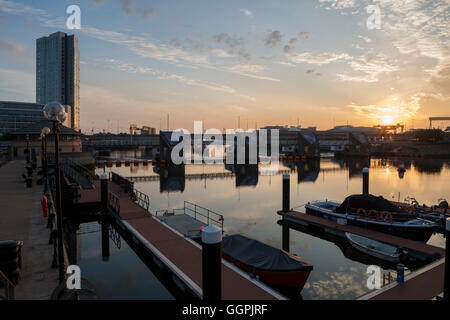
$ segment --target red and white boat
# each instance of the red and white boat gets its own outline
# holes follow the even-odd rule
[[[313,270],[313,266],[305,260],[291,253],[273,247],[258,241],[242,234],[237,234],[223,237],[222,248],[223,258],[248,273],[258,277],[262,281],[268,284],[283,287],[295,287],[301,290],[305,284],[311,271]]]

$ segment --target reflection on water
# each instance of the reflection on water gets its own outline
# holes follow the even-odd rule
[[[81,277],[87,279],[92,284],[99,299],[149,299],[170,300],[174,298],[168,291],[159,281],[126,243],[123,239],[121,242],[119,250],[113,242],[109,239],[110,251],[110,257],[106,260],[102,259],[102,251],[100,226],[98,222],[91,222],[79,225],[75,224],[70,225],[71,229],[79,228],[76,230],[72,230],[66,234],[66,238],[70,239],[69,243],[69,247],[74,249],[71,255],[71,264],[75,263],[79,265],[81,270]]]
[[[277,223],[280,218],[275,212],[281,208],[282,172],[291,172],[291,207],[297,207],[312,200],[325,199],[341,201],[350,194],[361,193],[362,185],[361,169],[366,166],[370,167],[370,192],[388,199],[403,201],[408,196],[414,197],[421,203],[432,205],[440,198],[450,199],[450,195],[447,187],[450,176],[450,160],[412,159],[322,159],[320,160],[281,164],[280,173],[273,175],[261,175],[261,167],[255,166],[190,165],[173,168],[154,168],[150,166],[107,168],[123,176],[146,176],[155,177],[148,181],[135,182],[135,187],[150,196],[151,201],[150,206],[151,210],[183,208],[183,201],[190,201],[224,214],[224,231],[229,234],[238,233],[245,233],[270,245],[282,248],[281,228]],[[376,263],[387,269],[394,267],[378,262],[374,262],[348,248],[345,244],[304,232],[290,230],[290,251],[312,263],[315,267],[302,293],[303,299],[352,299],[366,292],[367,264]],[[159,287],[156,281],[152,282],[150,273],[129,248],[118,251],[112,250],[110,264],[116,263],[121,273],[133,278],[137,287],[139,277],[148,282],[145,286],[148,291],[140,297],[169,297],[168,293]],[[112,269],[98,258],[100,239],[94,240],[87,236],[82,248],[98,252],[82,253],[93,257],[82,259],[82,265],[92,259],[90,267],[97,270],[88,271],[106,281],[106,270]],[[107,285],[106,294],[112,296],[113,287],[123,285],[123,291],[130,285],[122,277],[110,275],[111,284]],[[444,247],[444,240],[441,235],[434,235],[428,243]],[[398,170],[402,163],[406,170],[400,179]],[[152,294],[159,290],[162,294]]]

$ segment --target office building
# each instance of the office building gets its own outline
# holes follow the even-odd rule
[[[48,36],[40,38],[36,40],[36,102],[39,104],[45,104],[53,101],[57,101],[64,105],[70,106],[71,121],[70,127],[75,130],[79,130],[80,126],[79,119],[79,64],[78,39],[76,35],[68,35],[62,32],[57,32]]]

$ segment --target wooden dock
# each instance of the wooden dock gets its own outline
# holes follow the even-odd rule
[[[407,239],[351,225],[342,225],[331,220],[294,211],[285,212],[280,211],[277,213],[283,217],[281,224],[286,228],[296,228],[297,225],[300,229],[305,227],[320,229],[327,233],[340,237],[345,238],[345,233],[348,232],[366,237],[382,242],[403,248],[407,250],[417,258],[421,257],[425,260],[433,260],[435,261],[405,276],[405,282],[401,284],[395,282],[364,295],[357,299],[362,300],[429,300],[434,298],[443,292],[445,250],[422,242]],[[288,237],[282,241],[288,245],[289,239],[289,232],[283,232],[283,237]]]
[[[139,255],[147,265],[152,265],[160,269],[164,279],[163,283],[171,282],[190,298],[202,299],[202,250],[200,245],[185,237],[180,233],[155,217],[148,211],[139,205],[130,198],[130,194],[123,191],[120,186],[109,180],[109,196],[110,210],[121,235]],[[222,260],[222,300],[284,300],[284,297],[264,284],[254,279],[226,261]],[[88,203],[100,201],[100,183],[96,180],[94,190],[81,190],[81,197],[78,203]]]
[[[352,225],[341,225],[334,221],[327,219],[295,211],[283,212],[278,210],[278,214],[284,218],[282,219],[295,224],[299,224],[305,226],[311,226],[323,229],[326,232],[345,238],[345,233],[348,232],[369,238],[392,245],[403,248],[409,251],[409,253],[417,258],[424,258],[434,260],[441,258],[445,255],[445,250],[441,248],[429,245],[423,242],[411,240],[367,229]]]
[[[405,276],[404,283],[400,284],[394,282],[378,290],[375,290],[365,295],[361,296],[358,300],[431,300],[443,292],[444,273],[445,259],[441,259],[425,267],[411,273]]]

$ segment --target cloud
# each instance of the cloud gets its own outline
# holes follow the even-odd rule
[[[405,98],[400,98],[396,95],[390,95],[379,103],[370,105],[358,105],[353,103],[348,106],[361,116],[375,120],[382,121],[384,117],[388,116],[392,117],[394,121],[401,121],[413,117],[418,112],[421,107],[421,101],[425,96],[424,92],[420,92]]]
[[[9,41],[5,39],[0,38],[0,54],[14,55],[23,53],[25,51],[24,50],[23,46],[20,45]]]
[[[251,16],[249,17],[253,16],[253,12],[248,9],[244,8],[239,11],[243,13],[247,16]]]
[[[264,67],[260,65],[250,64],[239,64],[234,66],[225,68],[226,71],[228,71],[242,75],[248,77],[263,80],[275,81],[279,81],[281,80],[262,75],[262,73],[265,69]]]
[[[286,45],[283,47],[283,51],[286,53],[289,53],[295,50],[295,47],[290,45]]]
[[[325,52],[317,54],[313,54],[309,52],[304,52],[304,53],[288,55],[288,58],[293,62],[298,64],[303,63],[318,65],[325,65],[333,62],[346,60],[350,60],[353,58],[346,53],[333,53]]]
[[[247,99],[248,100],[255,101],[255,98],[240,93],[235,89],[225,85],[218,84],[213,82],[195,79],[190,79],[178,74],[170,73],[162,71],[148,67],[122,62],[118,60],[112,59],[105,59],[104,63],[105,62],[114,68],[118,70],[131,73],[135,73],[150,74],[164,80],[175,80],[190,85],[194,86],[198,86],[209,89],[226,93],[231,94],[238,97]]]
[[[281,43],[281,41],[284,35],[279,31],[277,30],[273,30],[275,31],[271,31],[265,38],[264,41],[266,45],[272,47],[276,46]]]
[[[307,69],[306,72],[306,74],[317,76],[321,76],[322,74],[318,72],[317,73],[315,69]]]
[[[357,75],[341,74],[337,75],[340,80],[345,81],[368,82],[377,82],[379,79],[379,75],[386,73],[390,73],[399,70],[399,67],[394,62],[389,60],[385,55],[381,54],[369,54],[360,57],[356,59],[352,59],[349,63],[352,69],[358,73]]]
[[[226,33],[222,33],[215,35],[212,37],[215,42],[222,45],[226,47],[228,53],[232,55],[236,54],[248,60],[252,59],[250,54],[249,54],[245,48],[246,42],[242,37],[238,37],[232,36]]]
[[[121,0],[122,4],[122,9],[127,15],[131,15],[133,12],[132,5],[133,7],[134,1],[135,0]]]

